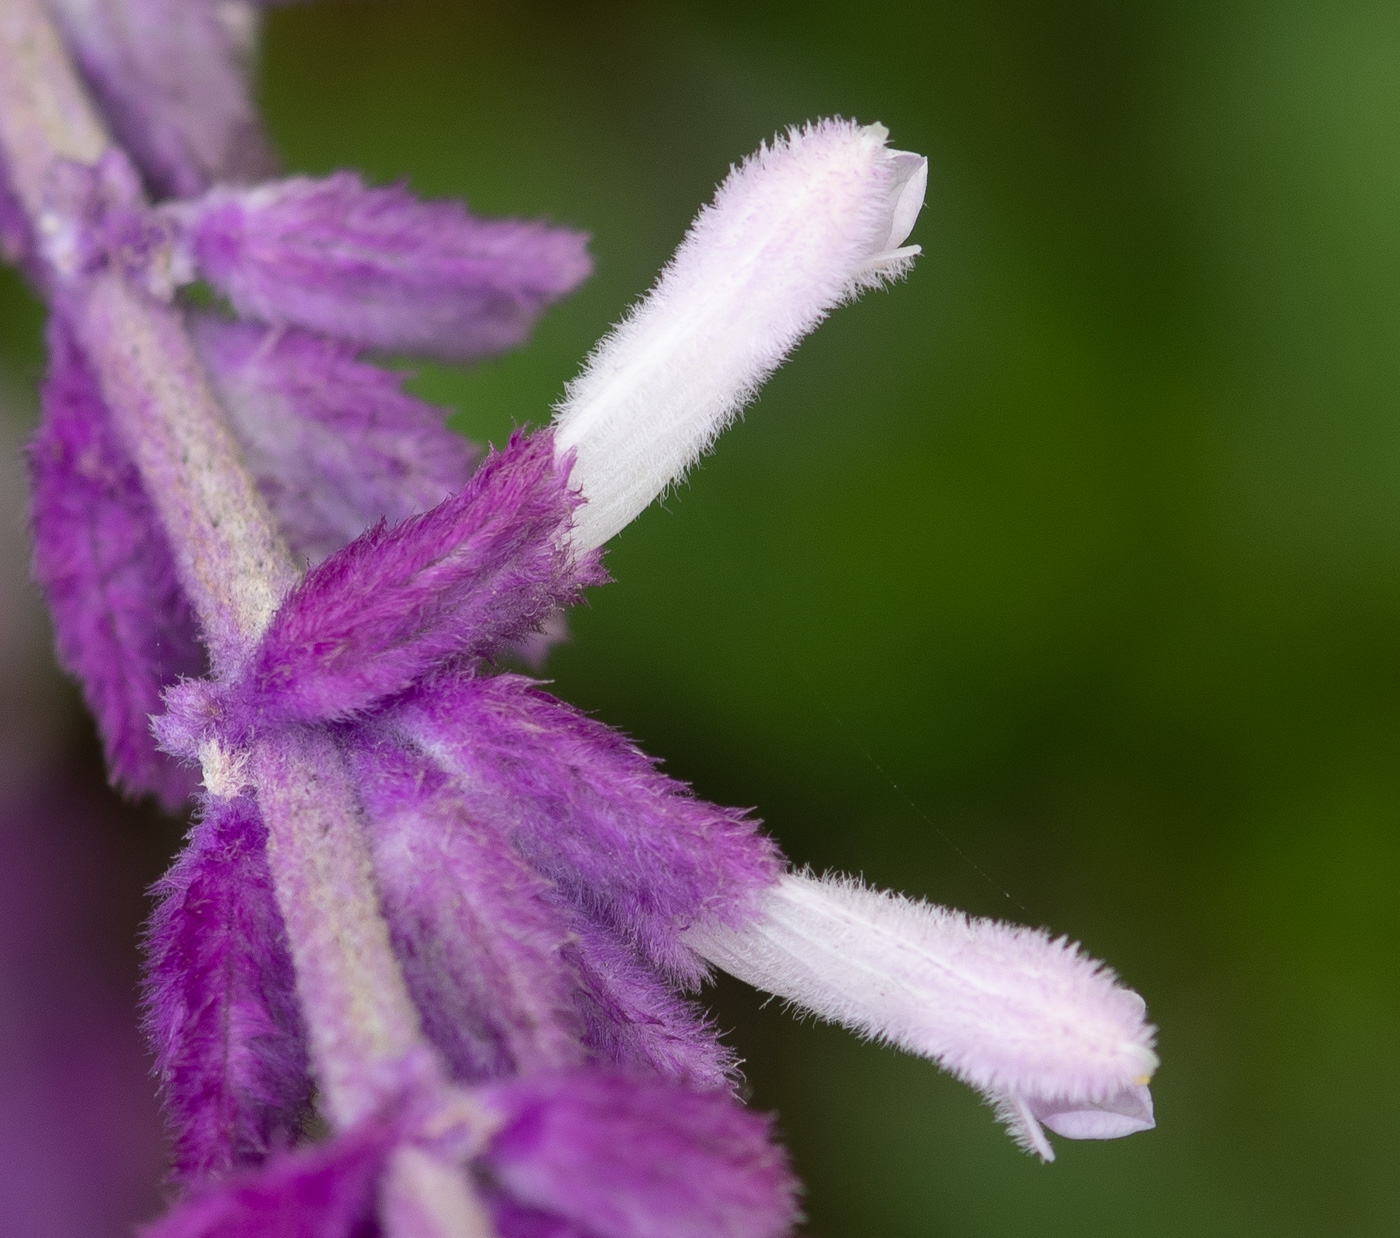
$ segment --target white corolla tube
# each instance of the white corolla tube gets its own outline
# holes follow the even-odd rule
[[[698,953],[724,970],[811,1013],[930,1059],[984,1094],[1020,1144],[1048,1161],[1054,1154],[1041,1126],[1069,1138],[1109,1140],[1154,1126],[1148,1083],[1158,1064],[1144,1001],[1077,946],[1034,929],[969,916],[841,879],[790,873],[762,895],[758,916],[740,928],[708,923],[691,929],[686,940]]]
[[[555,411],[555,450],[576,453],[570,480],[588,500],[576,517],[573,543],[580,551],[606,543],[688,470],[788,354],[836,306],[907,272],[920,247],[904,245],[924,202],[928,162],[920,155],[889,149],[885,127],[826,119],[777,138],[734,168],[696,220],[654,288],[597,347]]]

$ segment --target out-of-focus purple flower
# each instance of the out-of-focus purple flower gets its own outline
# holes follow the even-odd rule
[[[0,258],[10,264],[28,269],[32,262],[32,240],[30,226],[22,206],[16,198],[8,180],[3,159],[0,157]]]
[[[294,550],[315,564],[380,520],[395,524],[437,505],[466,484],[478,454],[461,436],[444,427],[445,413],[402,392],[403,375],[364,362],[353,345],[302,331],[228,322],[208,314],[191,316],[191,330],[243,448],[247,461]]]
[[[0,1096],[0,1228],[8,1238],[117,1238],[157,1202],[153,1188],[163,1162],[159,1117],[151,1094],[148,1062],[136,1030],[134,988],[126,947],[135,921],[120,904],[139,879],[113,804],[98,788],[78,786],[73,768],[62,765],[18,797],[9,782],[0,811]],[[5,586],[18,592],[22,577],[9,577]]]
[[[156,749],[149,718],[162,710],[161,691],[181,676],[202,674],[204,661],[191,614],[177,580],[169,546],[134,467],[116,437],[94,377],[59,316],[54,317],[49,331],[50,371],[44,388],[42,421],[30,448],[36,575],[50,602],[60,660],[79,680],[100,729],[111,777],[131,794],[154,793],[168,808],[180,805],[195,786],[190,772]]]
[[[261,1162],[269,1152],[293,1144],[309,1103],[310,1082],[292,965],[266,859],[266,832],[254,803],[246,798],[208,804],[178,861],[155,890],[159,901],[147,935],[146,1028],[154,1049],[174,1144],[176,1176],[189,1182],[222,1176],[231,1170]]]
[[[198,194],[216,182],[245,182],[271,175],[277,166],[248,95],[248,71],[257,24],[256,7],[238,0],[50,0],[74,55],[111,127],[158,195],[187,196]]]
[[[454,201],[421,202],[400,186],[369,188],[352,172],[321,179],[296,178],[243,190],[218,189],[195,201],[169,206],[167,216],[178,224],[190,265],[229,299],[240,315],[276,325],[299,326],[366,347],[452,359],[477,358],[523,342],[540,311],[578,285],[592,270],[583,234],[528,221],[478,219]]]
[[[37,591],[30,585],[31,541],[18,520],[0,521],[0,692],[7,706],[0,716],[0,1098],[0,1229],[7,1238],[118,1238],[158,1203],[154,1187],[164,1163],[159,1114],[150,1085],[149,1062],[136,1026],[134,937],[141,911],[136,894],[158,849],[141,846],[151,827],[146,814],[123,809],[104,791],[95,757],[71,761],[70,704],[50,654],[52,638]],[[19,511],[26,489],[18,453],[24,411],[0,390],[0,510]]]

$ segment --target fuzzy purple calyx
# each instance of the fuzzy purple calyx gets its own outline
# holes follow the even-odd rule
[[[698,1091],[608,1072],[572,1071],[443,1093],[435,1106],[425,1097],[409,1097],[317,1147],[280,1154],[262,1168],[197,1191],[162,1221],[144,1231],[144,1238],[252,1238],[275,1233],[300,1238],[343,1238],[376,1231],[375,1220],[399,1238],[487,1233],[485,1228],[444,1227],[431,1208],[431,1195],[455,1193],[469,1212],[484,1205],[499,1238],[575,1233],[596,1238],[777,1238],[790,1231],[798,1188],[766,1117],[749,1112],[724,1093]],[[415,1192],[420,1208],[406,1212],[396,1194],[407,1167],[419,1183],[436,1181],[437,1192]]]
[[[574,979],[565,954],[570,938],[569,925],[552,900],[553,888],[525,864],[492,819],[476,814],[453,780],[422,756],[371,727],[346,727],[343,742],[360,794],[384,912],[410,990],[429,1036],[458,1080],[475,1080],[561,1068],[583,1062],[582,1026],[574,1006]]]
[[[62,318],[55,316],[49,328],[50,368],[43,391],[41,423],[28,452],[32,489],[35,574],[50,603],[60,661],[77,677],[97,721],[112,779],[131,794],[153,793],[172,810],[195,789],[191,773],[157,750],[149,719],[160,712],[162,692],[181,677],[201,674],[206,660],[196,636],[194,619],[179,583],[169,544],[135,467],[117,437],[95,377]]]
[[[605,580],[596,555],[574,556],[566,539],[577,497],[567,489],[566,469],[557,465],[548,433],[527,438],[517,434],[505,451],[490,455],[465,488],[430,511],[389,528],[383,522],[314,568],[281,604],[242,676],[221,694],[230,734],[250,728],[330,720],[356,715],[412,685],[449,657],[477,658],[539,626],[559,605],[573,602],[582,586]]]
[[[482,1104],[501,1115],[502,1124],[478,1164],[514,1202],[563,1219],[600,1238],[771,1238],[787,1233],[794,1219],[797,1187],[781,1149],[771,1140],[771,1120],[745,1109],[722,1092],[690,1091],[667,1084],[601,1072],[577,1072],[550,1078],[522,1079],[479,1090]]]
[[[226,321],[209,313],[189,316],[190,332],[215,384],[247,462],[294,551],[314,565],[383,519],[391,526],[434,507],[467,484],[480,452],[444,424],[447,414],[404,393],[403,374],[367,363],[354,345],[302,331]]]
[[[309,1106],[311,1085],[291,959],[266,860],[266,831],[255,803],[245,799],[208,803],[183,852],[155,890],[158,903],[146,936],[145,1027],[155,1055],[174,1146],[175,1175],[183,1181],[201,1181],[261,1162],[270,1152],[292,1144]]]
[[[450,359],[466,359],[492,354],[523,342],[540,311],[576,287],[592,270],[583,234],[519,220],[489,220],[469,215],[459,202],[417,200],[401,186],[369,187],[348,171],[320,180],[299,177],[246,190],[217,189],[203,198],[167,209],[182,230],[185,250],[193,267],[230,300],[240,315],[273,324],[300,326],[366,347]]]
[[[424,1028],[459,1080],[552,1070],[585,1060],[655,1074],[705,1088],[727,1087],[733,1072],[732,1058],[700,1016],[616,930],[594,918],[592,899],[568,892],[536,861],[511,822],[550,810],[520,788],[514,801],[503,801],[472,778],[454,772],[399,730],[400,712],[390,711],[378,723],[354,723],[340,728],[366,818],[385,914]],[[678,910],[687,921],[707,911],[704,887]],[[600,837],[599,860],[625,868],[630,861]],[[660,815],[651,824],[660,835],[670,823]]]
[[[211,183],[259,179],[275,172],[277,162],[263,133],[250,97],[248,74],[257,26],[253,9],[239,0],[52,0],[52,6],[75,58],[106,119],[158,195],[187,196],[203,192]]]
[[[778,880],[784,866],[780,851],[747,813],[709,804],[657,769],[656,764],[625,737],[550,696],[522,676],[444,674],[399,702],[385,720],[456,777],[483,818],[502,821],[523,856],[597,923],[613,931],[651,965],[681,984],[696,984],[705,976],[706,966],[683,939],[687,929],[699,923],[743,924],[755,913],[758,896]]]

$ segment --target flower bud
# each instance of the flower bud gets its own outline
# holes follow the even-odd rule
[[[710,205],[703,209],[654,288],[598,346],[556,412],[556,449],[576,452],[571,479],[589,501],[578,516],[572,540],[579,550],[601,545],[636,517],[704,452],[788,354],[837,305],[906,272],[919,247],[902,247],[923,203],[928,164],[918,155],[887,149],[885,128],[827,119],[777,139],[731,171]]]
[[[731,974],[816,1014],[933,1060],[986,1095],[1019,1142],[1048,1160],[1054,1157],[1039,1123],[1069,1138],[1113,1138],[1153,1126],[1151,1102],[1145,1086],[1158,1064],[1143,999],[1065,939],[1052,939],[1044,932],[965,915],[863,886],[856,881],[790,874],[761,896],[761,914],[742,930],[707,923],[691,929],[686,939],[699,953]]]

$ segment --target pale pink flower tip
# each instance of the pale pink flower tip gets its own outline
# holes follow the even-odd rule
[[[691,930],[688,941],[703,956],[732,974],[832,1021],[931,1059],[984,1094],[1023,1146],[1053,1160],[1042,1125],[1068,1138],[1115,1138],[1154,1125],[1147,1083],[1159,1064],[1141,996],[1121,985],[1110,971],[1064,938],[1054,939],[1042,931],[981,919],[881,891],[848,879],[789,874],[761,896],[760,914],[742,929],[708,925]]]
[[[578,514],[572,540],[581,549],[603,544],[688,470],[788,354],[834,307],[907,272],[920,247],[904,245],[923,204],[928,165],[920,155],[888,149],[885,127],[836,119],[791,130],[732,169],[710,205],[702,210],[654,288],[600,344],[556,411],[556,446],[559,453],[576,452],[571,480],[589,502]]]

